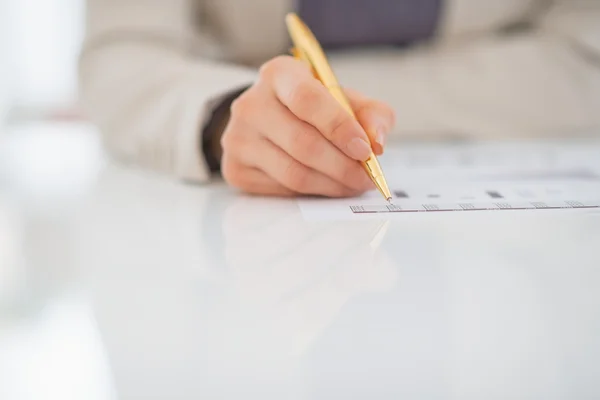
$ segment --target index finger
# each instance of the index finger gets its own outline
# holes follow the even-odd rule
[[[331,142],[349,157],[359,161],[365,161],[371,156],[371,146],[368,136],[357,120],[346,111],[320,82],[314,78],[309,69],[301,62],[290,58],[287,62],[282,62],[282,67],[275,70],[271,77],[275,93],[280,102],[286,106],[295,116],[313,126],[318,130]]]

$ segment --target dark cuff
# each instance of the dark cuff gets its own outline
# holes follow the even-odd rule
[[[211,173],[216,173],[220,172],[220,158],[215,152],[216,145],[215,141],[220,140],[221,135],[224,128],[223,125],[228,117],[230,108],[233,101],[243,93],[248,88],[244,88],[233,92],[224,98],[213,111],[209,120],[202,130],[201,150]]]

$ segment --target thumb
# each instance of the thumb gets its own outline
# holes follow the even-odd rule
[[[387,104],[367,97],[354,90],[348,89],[344,90],[359,122],[369,137],[373,150],[376,155],[382,155],[387,138],[395,123],[395,111]]]

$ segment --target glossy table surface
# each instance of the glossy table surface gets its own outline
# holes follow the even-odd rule
[[[0,138],[0,399],[305,399],[600,399],[600,213],[559,212],[521,213],[452,213],[413,216],[390,221],[382,232],[382,221],[307,222],[294,201],[245,197],[218,183],[199,187],[106,161],[95,131],[85,125],[33,125],[6,130]]]

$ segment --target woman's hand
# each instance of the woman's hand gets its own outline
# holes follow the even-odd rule
[[[345,91],[359,120],[351,117],[321,83],[314,77],[306,64],[287,56],[282,56],[265,63],[261,69],[258,81],[232,103],[230,119],[221,140],[223,153],[221,165],[223,176],[230,185],[252,194],[285,196],[302,195],[320,195],[330,197],[344,197],[357,195],[373,188],[373,184],[358,161],[366,161],[370,154],[372,142],[375,154],[382,154],[386,136],[394,124],[394,112],[389,106],[362,96],[354,91]]]

